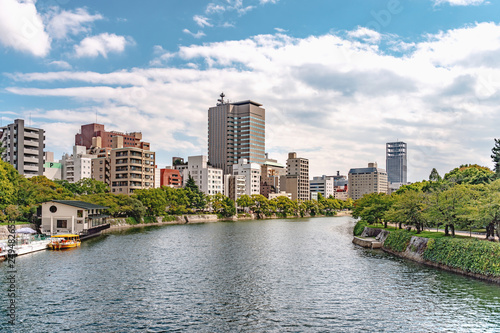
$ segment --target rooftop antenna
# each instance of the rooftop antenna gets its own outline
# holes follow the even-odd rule
[[[216,105],[222,105],[224,104],[224,100],[225,94],[222,92],[220,95],[221,98],[216,101],[221,102]]]

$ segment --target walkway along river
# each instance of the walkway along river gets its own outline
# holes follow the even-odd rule
[[[348,217],[326,217],[309,219],[250,221],[134,228],[101,236],[83,243],[81,248],[68,251],[36,253],[18,258],[16,262],[16,321],[14,326],[7,326],[7,264],[0,262],[2,332],[48,332],[70,331],[81,332],[148,332],[181,331],[222,332],[321,332],[500,332],[500,287],[495,285],[413,263],[376,250],[363,249],[351,243],[354,221]]]

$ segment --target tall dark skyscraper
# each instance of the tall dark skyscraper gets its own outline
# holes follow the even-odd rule
[[[265,160],[265,110],[261,104],[249,100],[240,102],[233,102],[229,103],[224,100],[224,96],[222,93],[217,106],[209,108],[208,113],[208,158],[211,166],[222,169],[226,175],[232,172],[232,166],[238,163],[238,159],[247,159],[249,163],[254,163],[263,164]]]
[[[407,144],[404,142],[391,142],[386,144],[386,166],[388,178],[388,183],[398,183],[407,184]]]

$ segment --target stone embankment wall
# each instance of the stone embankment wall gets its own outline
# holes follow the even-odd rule
[[[374,241],[382,243],[382,250],[397,256],[430,266],[441,269],[460,274],[495,283],[500,284],[500,277],[496,277],[473,273],[457,268],[452,267],[424,259],[423,255],[427,247],[429,240],[430,239],[416,236],[412,236],[405,250],[401,252],[394,251],[384,245],[384,243],[390,233],[389,231],[385,230],[365,227],[364,231],[360,237],[375,237]],[[362,245],[353,240],[353,243],[363,246]],[[370,248],[372,246],[364,246]]]

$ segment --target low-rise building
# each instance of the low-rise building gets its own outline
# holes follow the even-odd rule
[[[233,164],[232,168],[233,170],[233,175],[238,176],[245,176],[245,194],[250,196],[254,194],[260,194],[261,165],[256,163],[248,163],[248,159],[240,159],[237,164]]]
[[[44,202],[41,206],[41,231],[47,235],[66,234],[78,234],[83,238],[99,234],[101,231],[110,227],[110,225],[107,221],[107,215],[103,214],[103,210],[109,208],[81,201],[71,200],[52,200],[54,201]]]
[[[92,177],[92,160],[98,156],[91,154],[87,154],[87,150],[85,146],[79,146],[75,145],[73,148],[73,152],[71,155],[67,154],[63,154],[61,162],[62,166],[62,179],[66,180],[71,183],[75,183],[82,179]]]
[[[179,170],[174,169],[170,168],[163,168],[165,169],[160,169],[160,186],[167,186],[171,187],[178,188],[182,187],[183,181],[183,179]]]
[[[317,194],[319,193],[320,194],[325,198],[327,198],[334,195],[334,178],[331,176],[322,175],[324,176],[313,177],[313,179],[309,181],[311,197],[312,200],[313,198],[313,193],[318,193],[315,195],[316,199],[317,199]]]
[[[360,199],[364,194],[375,193],[387,193],[388,189],[387,172],[383,169],[377,168],[377,163],[369,163],[367,168],[356,168],[350,169],[348,179],[349,197],[355,200]]]

